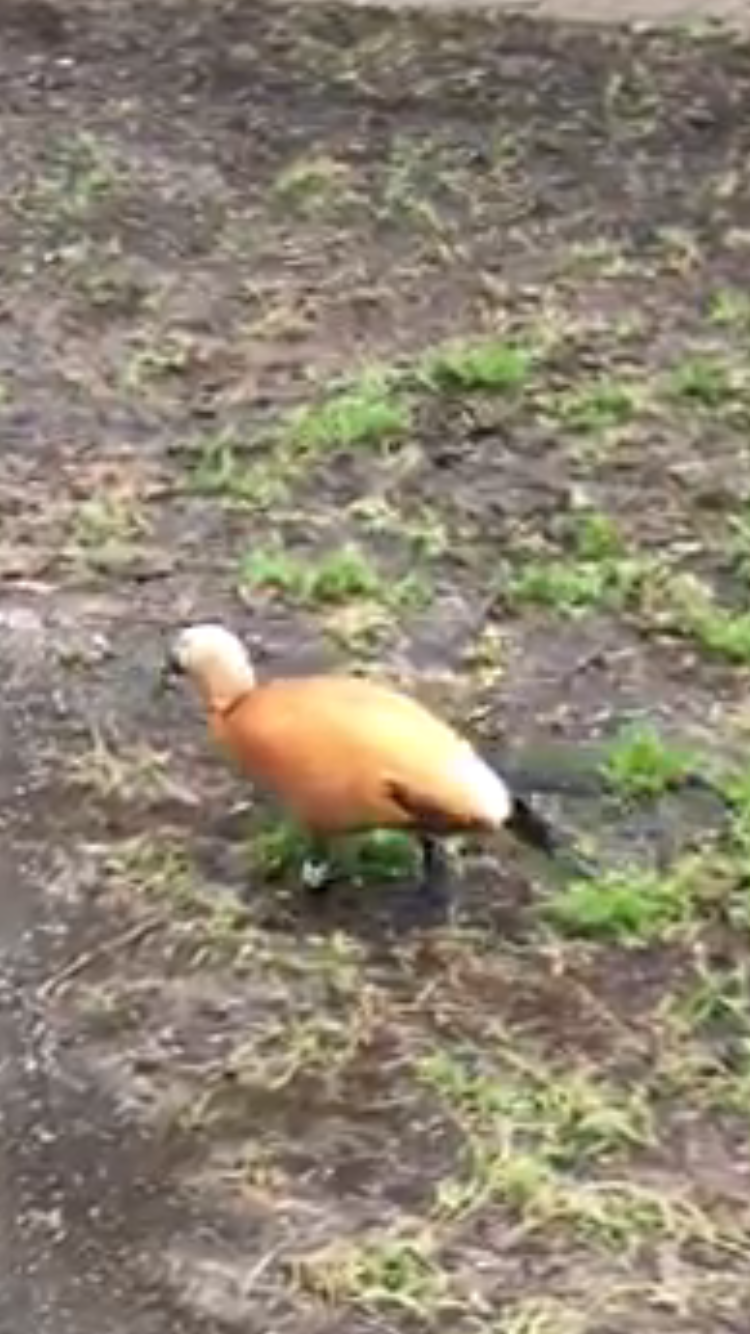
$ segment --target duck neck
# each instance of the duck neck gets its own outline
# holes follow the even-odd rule
[[[204,692],[207,706],[212,713],[227,717],[256,686],[253,670],[248,667],[242,670],[235,666],[227,666],[219,669],[214,673]]]

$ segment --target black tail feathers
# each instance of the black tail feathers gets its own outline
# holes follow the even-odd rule
[[[549,822],[523,798],[515,796],[511,813],[506,826],[521,842],[552,857],[556,855],[561,842]]]
[[[584,861],[572,850],[568,841],[559,834],[548,820],[525,799],[516,795],[513,799],[511,815],[506,822],[506,828],[522,843],[533,850],[541,852],[552,861],[563,860],[571,872],[577,877],[590,879],[596,876],[597,869]]]
[[[551,752],[517,758],[509,753],[502,756],[494,754],[489,762],[502,776],[513,797],[513,808],[506,826],[522,844],[545,855],[550,860],[562,864],[577,878],[593,879],[602,874],[602,870],[584,859],[536,808],[533,802],[539,794],[549,794],[585,798],[620,796],[602,763],[602,756],[591,748],[579,747],[574,752],[562,747],[555,755]],[[665,792],[676,793],[698,791],[711,795],[729,811],[733,808],[732,799],[709,777],[693,770],[676,776],[665,784]]]

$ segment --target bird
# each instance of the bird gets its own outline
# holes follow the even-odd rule
[[[223,624],[206,622],[185,626],[172,636],[161,664],[160,683],[163,688],[187,678],[203,703],[210,734],[243,775],[275,796],[309,835],[311,853],[301,871],[306,888],[323,892],[329,885],[327,850],[333,837],[375,830],[407,831],[418,841],[422,855],[421,889],[428,895],[445,896],[449,865],[442,840],[454,834],[494,834],[506,829],[522,843],[554,859],[560,845],[551,826],[525,797],[518,795],[461,734],[410,695],[365,677],[331,673],[258,681],[250,654],[240,638]]]

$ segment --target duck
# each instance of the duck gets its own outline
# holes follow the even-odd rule
[[[184,626],[170,638],[161,666],[160,683],[164,689],[186,678],[202,703],[211,737],[240,773],[277,800],[310,838],[310,853],[301,872],[307,889],[322,892],[330,883],[330,842],[337,837],[377,830],[408,832],[421,848],[420,890],[438,897],[445,895],[450,866],[444,841],[455,835],[494,835],[506,830],[521,843],[554,859],[560,843],[550,823],[481,756],[471,741],[415,698],[390,685],[365,677],[334,673],[258,680],[250,653],[238,635],[220,623],[205,622]]]

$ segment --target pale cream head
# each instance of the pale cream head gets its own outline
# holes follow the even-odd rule
[[[220,709],[228,707],[255,686],[255,674],[248,651],[235,634],[219,624],[203,623],[184,628],[174,637],[168,653],[168,668],[174,673],[187,675],[194,683],[209,706]]]

